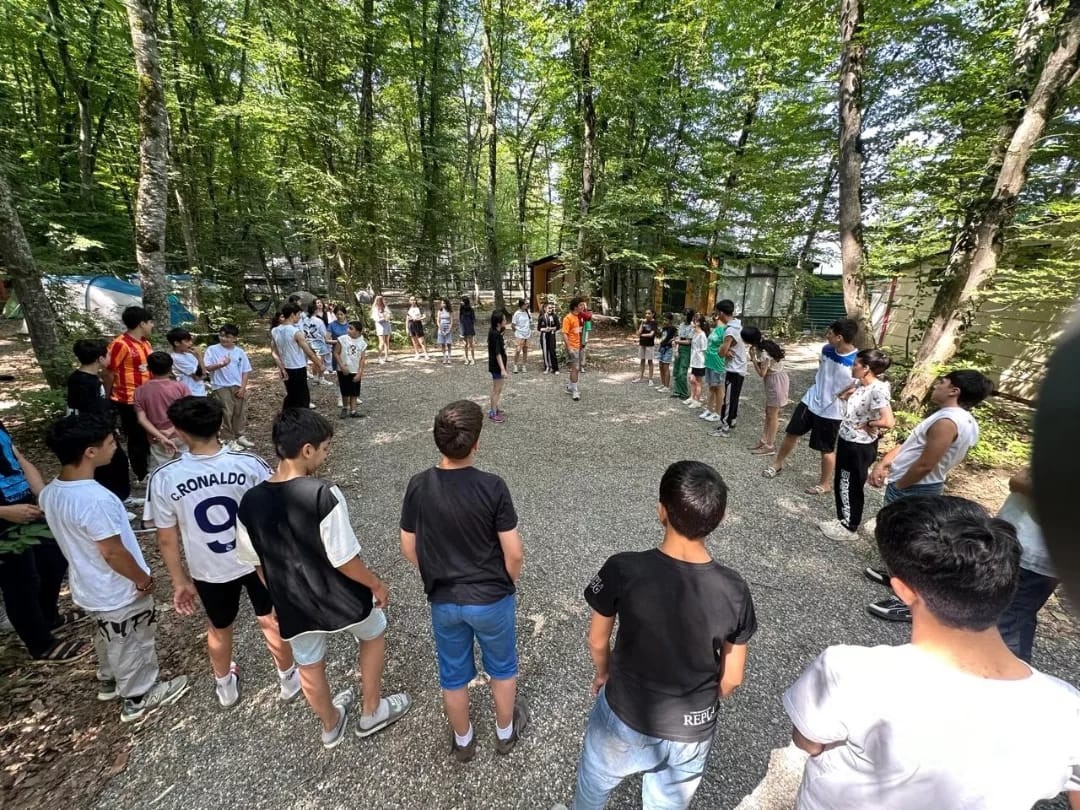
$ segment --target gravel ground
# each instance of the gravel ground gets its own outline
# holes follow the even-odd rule
[[[738,429],[729,440],[709,438],[706,425],[675,400],[642,386],[627,384],[637,371],[630,343],[613,340],[596,353],[602,367],[582,376],[582,400],[574,404],[562,390],[563,380],[533,371],[512,377],[505,390],[506,424],[485,426],[477,466],[502,474],[515,498],[527,554],[519,592],[520,687],[531,703],[535,722],[513,755],[496,758],[489,691],[475,688],[473,714],[480,745],[476,760],[463,766],[450,760],[426,607],[419,577],[399,555],[397,524],[401,498],[409,476],[438,460],[429,429],[437,407],[459,397],[485,401],[490,383],[484,360],[472,368],[401,360],[369,367],[363,406],[370,418],[341,422],[325,474],[345,490],[366,561],[391,584],[385,691],[407,690],[416,702],[410,715],[385,732],[363,742],[353,736],[329,754],[318,745],[317,722],[303,703],[279,707],[272,667],[246,605],[238,622],[236,659],[243,670],[245,698],[229,712],[216,705],[208,670],[196,671],[193,692],[163,718],[140,731],[130,761],[96,802],[102,808],[312,808],[316,807],[541,808],[569,801],[590,698],[591,667],[584,638],[589,614],[580,592],[607,556],[620,550],[651,548],[661,536],[655,512],[656,487],[668,462],[689,456],[717,465],[732,489],[728,517],[708,542],[713,556],[744,574],[754,594],[759,622],[743,687],[722,706],[710,765],[693,806],[731,809],[758,784],[773,749],[789,740],[789,725],[779,700],[783,690],[824,646],[837,643],[872,644],[904,642],[908,630],[867,616],[863,605],[884,593],[860,575],[875,555],[864,541],[841,545],[822,537],[813,523],[830,515],[831,499],[800,494],[816,478],[816,458],[805,447],[797,451],[784,475],[771,482],[760,477],[764,462],[746,451],[756,441],[763,405],[759,381],[747,379]],[[1080,655],[1074,640],[1052,629],[1037,641],[1037,665],[1074,683],[1080,680]],[[352,644],[336,639],[327,655],[332,687],[356,685]],[[816,346],[792,350],[793,396],[799,397],[813,374]],[[626,780],[608,806],[640,807],[639,780]],[[325,414],[334,413],[332,388],[317,388],[316,398]],[[165,621],[189,621],[192,634],[203,632],[198,622],[167,614]],[[266,453],[267,425],[252,432]],[[257,395],[280,395],[268,379]],[[869,510],[877,509],[881,495],[871,492]]]

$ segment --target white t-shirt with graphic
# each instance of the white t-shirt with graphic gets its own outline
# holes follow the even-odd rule
[[[891,390],[889,384],[882,380],[876,379],[868,385],[858,385],[851,395],[844,401],[845,413],[840,432],[840,437],[849,443],[870,444],[877,440],[879,433],[878,429],[866,427],[860,431],[859,426],[866,426],[870,421],[878,419],[882,410],[891,405]]]
[[[366,340],[361,336],[353,338],[346,334],[338,338],[338,342],[340,349],[340,369],[354,375],[359,371],[361,359],[368,346]]]
[[[207,392],[206,386],[204,381],[194,376],[198,369],[199,363],[195,354],[188,352],[175,352],[170,354],[173,361],[173,370],[176,377],[188,390],[192,396],[206,396]]]
[[[148,482],[144,519],[158,528],[178,527],[191,577],[202,582],[219,583],[232,581],[253,572],[254,568],[236,559],[236,513],[241,497],[250,489],[270,477],[272,471],[265,461],[253,454],[223,449],[216,454],[207,456],[186,453],[155,470]]]
[[[894,483],[902,478],[920,456],[925,448],[929,430],[937,422],[943,419],[949,419],[956,425],[957,436],[933,470],[916,484],[943,483],[951,469],[962,462],[968,451],[977,443],[979,436],[979,426],[969,411],[958,406],[941,408],[921,422],[910,434],[892,463],[888,478],[888,483]]]
[[[526,340],[531,336],[532,322],[530,313],[519,308],[512,317],[511,321],[516,339]]]
[[[841,420],[844,416],[843,403],[837,396],[852,384],[851,372],[858,350],[854,349],[847,353],[841,354],[830,344],[826,344],[822,350],[814,383],[803,396],[802,400],[812,413],[827,419]]]
[[[784,706],[795,727],[812,742],[841,744],[807,760],[796,806],[801,810],[895,810],[962,808],[985,810],[1018,810],[1066,791],[1080,790],[1080,693],[1070,685],[1033,669],[1029,677],[1019,680],[994,680],[963,672],[916,646],[910,645],[873,647],[837,646],[827,648],[784,695]]]
[[[72,598],[76,605],[92,612],[107,612],[126,607],[141,597],[134,582],[111,568],[102,556],[98,542],[117,536],[140,568],[149,574],[150,570],[144,559],[123,504],[117,496],[93,480],[63,481],[57,479],[46,485],[39,495],[38,501],[51,531],[69,564],[69,581]]]
[[[219,344],[214,344],[207,348],[204,354],[204,363],[208,366],[220,364],[227,356],[231,359],[228,365],[210,372],[212,385],[216,388],[233,387],[242,386],[243,374],[252,372],[250,361],[245,351],[236,345],[227,350]]]

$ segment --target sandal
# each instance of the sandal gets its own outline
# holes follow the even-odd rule
[[[776,451],[774,446],[760,445],[751,450],[751,454],[761,456],[774,455]]]
[[[829,493],[831,489],[817,485],[813,485],[815,486],[808,487],[804,489],[804,493],[810,495],[823,495]]]
[[[783,468],[778,469],[774,467],[770,466],[762,472],[763,477],[770,479],[774,479],[781,473]]]
[[[84,612],[77,609],[67,611],[63,611],[58,614],[60,618],[60,623],[50,629],[56,630],[74,626],[83,622],[91,618]]]
[[[91,645],[83,641],[57,641],[42,655],[34,660],[48,664],[55,663],[64,664],[71,663],[84,657],[91,652]]]

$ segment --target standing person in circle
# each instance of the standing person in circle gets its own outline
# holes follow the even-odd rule
[[[645,382],[645,369],[647,362],[649,372],[648,384],[651,388],[654,384],[653,380],[655,341],[657,326],[653,309],[646,309],[636,334],[639,342],[639,349],[638,354],[640,366],[639,371],[639,377],[631,382],[636,383]]]
[[[789,376],[783,366],[785,351],[774,341],[764,338],[757,327],[746,327],[741,330],[744,341],[750,349],[750,360],[758,376],[762,378],[765,396],[764,421],[762,433],[757,444],[750,448],[752,455],[772,455],[776,452],[775,439],[778,428],[779,410],[787,403],[790,386]]]
[[[374,323],[378,341],[379,363],[382,364],[389,361],[390,345],[392,330],[391,312],[385,303],[383,295],[377,295],[374,300],[371,312],[371,316]]]
[[[340,370],[337,361],[336,347],[339,340],[348,333],[349,323],[347,319],[347,310],[343,305],[339,304],[334,307],[335,319],[328,323],[328,332],[334,372]],[[339,385],[337,400],[337,404],[339,408],[343,407],[343,401]]]
[[[725,340],[725,326],[721,319],[721,313],[715,307],[712,313],[713,330],[709,333],[705,357],[705,382],[708,389],[708,401],[705,410],[698,416],[708,422],[721,422],[720,414],[723,408],[725,390],[726,358],[719,352]]]
[[[705,396],[704,381],[707,371],[705,357],[708,345],[708,326],[705,314],[697,314],[692,321],[694,329],[691,344],[690,375],[691,392],[689,400],[684,402],[691,410],[705,405]]]
[[[716,304],[720,314],[720,320],[724,325],[724,341],[721,347],[721,353],[725,358],[725,390],[720,423],[712,434],[724,437],[736,426],[740,396],[747,368],[747,355],[746,346],[742,336],[742,323],[735,315],[735,306],[733,301],[725,299]]]
[[[583,298],[577,297],[570,301],[568,314],[563,318],[561,330],[570,368],[570,379],[566,386],[566,392],[571,394],[573,401],[579,401],[578,379],[582,354],[582,342],[583,324],[582,315],[585,310],[585,302]]]
[[[819,528],[825,536],[838,541],[855,538],[862,520],[864,504],[864,489],[871,467],[876,459],[879,438],[882,431],[890,429],[896,422],[890,405],[891,393],[889,384],[880,378],[891,365],[891,359],[878,350],[868,349],[858,352],[851,373],[857,384],[839,395],[846,405],[838,441],[836,467],[833,484],[836,506],[836,519],[819,522]]]
[[[549,302],[538,318],[537,326],[540,337],[541,350],[544,363],[544,373],[559,374],[556,344],[556,335],[559,330],[559,321],[555,311],[555,306],[554,302]]]
[[[459,312],[459,330],[464,343],[465,366],[475,364],[475,329],[476,315],[468,297],[462,297]]]
[[[307,365],[309,360],[319,375],[323,371],[321,360],[312,350],[308,342],[297,325],[300,315],[300,310],[297,304],[286,304],[281,311],[281,323],[272,329],[273,346],[281,363],[286,393],[282,408],[307,408],[311,406],[310,393],[307,382]]]
[[[528,342],[531,336],[532,328],[532,322],[527,302],[523,299],[517,299],[517,309],[512,318],[512,324],[514,328],[515,350],[514,373],[523,373],[527,371],[527,362]]]
[[[425,342],[424,317],[416,296],[410,296],[409,305],[406,316],[408,333],[414,350],[414,360],[419,360],[421,351],[423,353],[423,360],[429,360]]]
[[[453,336],[452,337],[453,317],[452,309],[449,299],[443,297],[440,308],[436,314],[437,328],[436,340],[442,352],[442,361],[444,365],[451,365],[451,360]]]
[[[327,339],[327,326],[319,299],[315,299],[306,309],[306,315],[302,315],[298,324],[314,354],[320,359],[320,370],[313,369],[313,374],[312,378],[321,384],[330,384],[323,375],[330,373],[330,365],[332,360],[330,346]]]
[[[108,349],[108,365],[101,377],[108,397],[120,418],[120,423],[128,443],[127,454],[133,471],[140,485],[146,479],[149,469],[150,448],[149,439],[138,421],[134,405],[136,389],[151,378],[146,362],[153,349],[148,339],[154,327],[153,313],[141,306],[130,306],[123,311],[121,317],[126,329],[124,333],[113,340]]]
[[[672,397],[676,397],[688,404],[690,395],[688,378],[689,374],[691,353],[691,345],[694,333],[693,322],[695,315],[694,309],[686,308],[683,314],[683,322],[679,327],[675,342],[676,353],[673,371],[672,388]]]

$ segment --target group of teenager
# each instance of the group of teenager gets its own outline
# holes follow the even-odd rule
[[[862,478],[887,489],[872,532],[884,566],[874,579],[888,585],[912,624],[912,643],[893,647],[829,646],[782,696],[795,744],[809,755],[797,800],[798,808],[1023,807],[1066,790],[1074,807],[1080,807],[1080,692],[1028,665],[1035,613],[1056,584],[1027,502],[1031,481],[1021,473],[1011,483],[1013,495],[997,519],[970,501],[942,495],[944,478],[979,435],[970,411],[990,393],[990,381],[974,370],[945,374],[933,387],[935,410],[900,447],[875,463],[877,435],[892,418],[881,395],[881,357],[854,350],[851,321],[831,325],[813,384],[796,409],[767,477],[779,476],[800,435],[808,434],[833,480],[838,520],[850,536],[862,521],[851,505],[858,475],[827,456],[849,452],[863,468]],[[219,397],[188,394],[167,403],[168,439],[178,452],[149,474],[142,519],[154,530],[179,615],[206,614],[208,654],[216,698],[227,709],[242,699],[243,674],[232,653],[240,599],[246,593],[273,664],[282,703],[303,695],[319,723],[320,743],[328,749],[340,745],[351,723],[364,738],[400,720],[413,705],[406,693],[383,694],[389,584],[365,564],[342,489],[318,476],[334,435],[333,424],[305,405],[284,407],[271,428],[276,468],[232,442],[221,443],[227,409]],[[686,807],[702,780],[724,700],[743,682],[749,644],[758,626],[751,590],[739,573],[711,558],[705,542],[727,513],[728,485],[713,467],[695,460],[668,465],[660,480],[656,508],[661,533],[657,548],[614,554],[582,587],[591,616],[586,636],[594,668],[591,709],[578,762],[572,808],[601,808],[622,779],[640,772],[644,807]],[[399,525],[402,556],[418,569],[429,607],[447,728],[446,756],[462,763],[473,759],[479,742],[467,689],[477,676],[473,644],[478,645],[494,703],[492,746],[500,756],[512,752],[531,724],[530,708],[517,689],[516,591],[525,555],[514,500],[504,479],[474,466],[486,415],[476,403],[462,399],[440,408],[431,426],[440,461],[412,477],[403,494]],[[52,609],[65,567],[78,613],[44,617],[49,622],[92,621],[99,701],[118,701],[125,723],[181,699],[190,688],[188,676],[163,677],[157,662],[155,584],[120,495],[101,482],[118,455],[116,429],[106,404],[120,395],[107,376],[94,401],[52,425],[45,441],[62,468],[48,485],[0,429],[6,470],[0,519],[16,524],[45,519],[54,541]],[[325,666],[327,639],[337,633],[357,639],[360,688],[331,689]],[[572,336],[580,338],[584,301],[575,299],[560,329],[574,368]],[[872,437],[875,450],[835,448],[847,425]],[[109,367],[112,346],[75,374]],[[143,310],[134,326],[148,334],[153,319]],[[494,314],[491,331],[500,335],[506,319]],[[89,392],[91,381],[80,377],[71,390]]]

